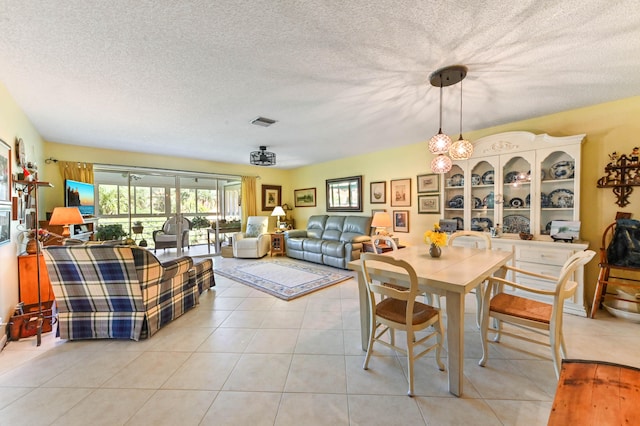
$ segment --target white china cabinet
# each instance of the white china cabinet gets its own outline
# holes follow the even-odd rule
[[[492,238],[492,248],[513,251],[515,266],[548,275],[557,276],[564,262],[576,252],[587,248],[589,243],[577,239],[570,243],[553,241],[550,235],[552,221],[580,221],[580,174],[581,144],[585,135],[554,137],[544,134],[537,135],[529,132],[506,132],[485,137],[474,141],[474,154],[470,160],[456,161],[451,171],[444,176],[443,205],[443,219],[456,219],[459,229],[489,232],[493,229],[499,230],[498,238]],[[571,313],[586,316],[583,287],[583,269],[576,272],[574,278],[580,285],[573,299],[566,302],[565,309]],[[526,284],[549,288],[551,283],[540,280],[530,281]],[[520,232],[533,234],[533,240],[520,240]],[[463,238],[455,241],[463,245],[472,244]]]

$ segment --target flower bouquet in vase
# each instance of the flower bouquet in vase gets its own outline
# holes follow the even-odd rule
[[[437,223],[433,225],[433,230],[429,230],[424,233],[424,240],[429,246],[429,252],[430,256],[436,258],[441,256],[441,246],[445,245],[447,241],[447,236],[445,232],[440,229],[440,225]]]

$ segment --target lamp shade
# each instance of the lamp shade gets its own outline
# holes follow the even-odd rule
[[[450,171],[452,167],[452,160],[447,156],[443,154],[440,154],[434,158],[431,163],[431,169],[433,173],[438,173],[442,174]]]
[[[382,227],[388,227],[392,226],[392,224],[390,216],[385,212],[376,212],[373,217],[371,225],[371,227],[377,228]]]
[[[285,216],[286,213],[285,213],[284,209],[280,206],[276,206],[273,211],[272,210],[271,216]]]
[[[51,218],[49,221],[49,225],[63,226],[62,237],[70,237],[69,225],[74,224],[83,224],[84,222],[82,215],[77,207],[56,207],[53,211]]]

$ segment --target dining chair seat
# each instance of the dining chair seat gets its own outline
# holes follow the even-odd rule
[[[407,302],[401,300],[390,298],[386,298],[377,305],[376,311],[376,315],[387,320],[403,324],[406,324],[406,320]],[[412,320],[412,325],[423,323],[438,315],[439,314],[438,310],[430,306],[417,301],[413,305]],[[401,289],[406,291],[406,287]]]
[[[553,306],[552,305],[535,300],[504,293],[499,293],[490,301],[490,311],[512,316],[518,315],[522,318],[547,324],[549,324],[551,318]]]

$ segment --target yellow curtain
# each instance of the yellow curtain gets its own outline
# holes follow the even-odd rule
[[[257,211],[256,200],[256,177],[247,176],[243,176],[241,181],[242,183],[241,188],[242,218],[242,222],[243,232],[246,226],[247,218],[250,216],[255,216]]]
[[[89,183],[93,184],[94,182],[93,163],[76,162],[58,161],[58,165],[63,179],[69,179],[77,181]]]

